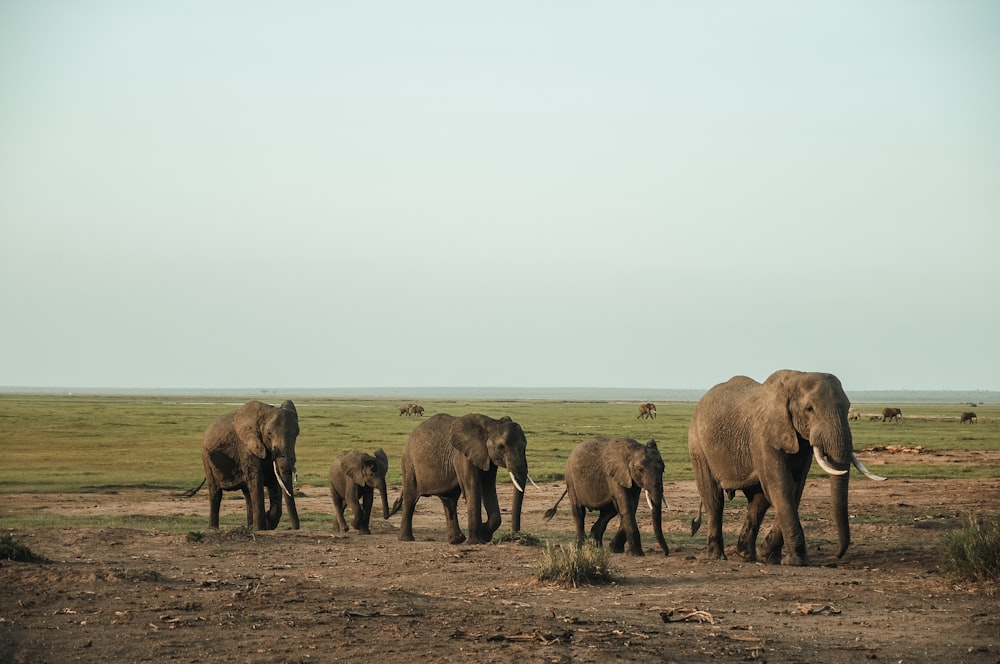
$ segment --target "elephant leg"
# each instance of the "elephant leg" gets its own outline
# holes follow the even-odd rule
[[[583,545],[586,539],[585,532],[584,533],[586,509],[584,506],[577,503],[572,493],[570,499],[571,510],[574,521],[578,545]]]
[[[241,489],[245,502],[247,529],[253,529],[254,525],[254,518],[253,511],[254,507],[250,492],[248,488],[245,487]]]
[[[639,492],[638,489],[634,492],[627,492],[621,499],[626,503],[620,506],[619,511],[621,515],[619,534],[616,534],[615,541],[617,541],[620,533],[624,531],[628,545],[628,551],[629,555],[640,556],[644,555],[641,544],[641,540],[636,519]]]
[[[471,544],[489,543],[490,539],[486,536],[489,527],[482,521],[483,496],[489,493],[488,488],[482,485],[486,479],[485,474],[479,474],[463,487],[466,501],[468,537],[467,542]]]
[[[252,529],[260,531],[267,529],[267,516],[264,504],[264,487],[258,483],[257,485],[249,488],[249,499],[251,504],[252,520]]]
[[[447,537],[450,544],[460,544],[466,541],[466,537],[461,530],[458,519],[458,499],[460,495],[460,490],[450,494],[439,496],[444,509],[446,520]]]
[[[335,517],[334,527],[340,532],[348,532],[349,528],[344,516],[344,512],[346,505],[344,498],[338,493],[334,491],[331,491],[331,496],[334,507]]]
[[[267,529],[270,530],[276,529],[282,514],[282,498],[283,492],[278,485],[267,486],[269,507],[267,513]]]
[[[416,494],[408,494],[404,492],[401,497],[402,506],[401,504],[402,511],[399,538],[402,541],[413,541],[412,525],[413,515],[418,497]]]
[[[223,491],[213,484],[209,486],[210,519],[209,528],[218,530],[222,497]],[[247,499],[247,508],[249,508],[249,502]]]
[[[487,519],[486,523],[481,527],[481,538],[484,543],[488,543],[492,541],[493,534],[501,527],[502,519],[496,488],[496,476],[486,472],[487,476],[483,478],[482,489],[482,502],[486,513]]]
[[[591,529],[591,536],[598,547],[603,547],[603,538],[608,524],[618,513],[616,506],[612,503],[600,508],[598,517]],[[613,541],[611,547],[612,552],[621,553],[624,549],[623,545],[616,550],[615,545],[617,543]]]
[[[780,564],[796,566],[808,565],[804,534],[798,512],[798,500],[801,495],[801,490],[796,484],[793,477],[786,476],[780,479],[776,486],[771,486],[768,497],[775,509],[776,523],[767,537],[765,543],[765,559],[771,561],[775,560],[778,551],[783,551]]]
[[[723,499],[723,491],[721,487],[712,475],[705,458],[698,454],[691,454],[692,464],[700,495],[707,517],[708,539],[708,557],[715,559],[726,559],[722,529]]]
[[[373,500],[373,494],[371,489],[366,487],[361,494],[361,501],[359,507],[360,513],[355,515],[359,531],[363,534],[370,535],[370,517]]]
[[[737,553],[747,561],[754,562],[758,560],[757,555],[756,544],[761,524],[770,504],[759,486],[747,488],[743,492],[748,501],[746,520],[740,533],[737,545]]]

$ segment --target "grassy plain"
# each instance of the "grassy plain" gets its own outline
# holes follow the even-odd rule
[[[106,491],[123,485],[177,489],[195,486],[203,476],[200,455],[202,432],[213,418],[238,407],[246,398],[0,395],[0,435],[7,462],[0,467],[0,492],[73,493]],[[637,419],[637,405],[631,402],[508,400],[421,400],[429,416],[442,411],[457,415],[475,411],[497,417],[507,414],[524,427],[529,441],[529,469],[535,481],[561,480],[569,451],[578,443],[597,434],[630,436],[641,441],[656,439],[667,464],[666,480],[692,479],[686,441],[688,424],[695,406],[694,402],[659,403],[657,419]],[[397,400],[308,398],[296,400],[302,430],[297,445],[299,479],[302,484],[325,486],[330,462],[338,453],[350,449],[369,451],[381,446],[390,458],[389,483],[401,481],[400,459],[408,434],[423,419],[399,415]],[[857,404],[864,416],[852,425],[856,450],[887,445],[923,446],[927,451],[1000,449],[1000,405],[977,406],[978,424],[959,425],[958,417],[968,404],[902,404],[904,418],[898,423],[869,422],[868,415],[879,412],[884,404]],[[1000,467],[909,463],[903,458],[884,471],[899,478],[999,477]]]

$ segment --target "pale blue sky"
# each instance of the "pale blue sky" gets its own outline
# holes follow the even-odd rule
[[[1000,2],[985,1],[695,2],[67,2],[6,0],[0,11],[0,386],[269,388],[383,386],[555,386],[705,388],[739,373],[762,379],[777,368],[831,371],[850,389],[1000,389]]]

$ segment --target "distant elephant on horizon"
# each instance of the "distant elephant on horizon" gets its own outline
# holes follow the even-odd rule
[[[901,409],[894,407],[885,407],[882,412],[882,421],[893,421],[897,422],[901,419],[902,415]]]
[[[976,412],[963,412],[960,419],[960,424],[968,423],[972,424],[976,423],[977,419]]]
[[[409,415],[419,416],[421,417],[425,414],[425,409],[421,406],[417,404],[410,404],[409,409]]]
[[[652,419],[656,419],[656,408],[655,404],[651,402],[647,402],[639,405],[639,414],[636,419],[644,419],[648,418]]]

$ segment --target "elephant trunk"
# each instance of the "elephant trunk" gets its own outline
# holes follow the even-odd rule
[[[835,522],[838,530],[839,548],[836,556],[838,559],[842,557],[850,545],[850,529],[848,507],[848,489],[850,473],[830,477],[831,489],[831,496],[834,512]]]
[[[662,485],[654,488],[652,492],[647,492],[647,498],[651,503],[654,536],[665,556],[669,555],[669,548],[664,538],[662,528],[662,509],[664,505],[662,489]]]
[[[383,512],[383,519],[389,519],[390,513],[387,495],[387,486],[384,476],[379,481],[377,486],[380,496]]]
[[[524,491],[528,481],[527,461],[523,459],[508,459],[508,471],[513,484],[513,491],[511,509],[511,530],[514,534],[520,531],[521,514],[524,496]]]

